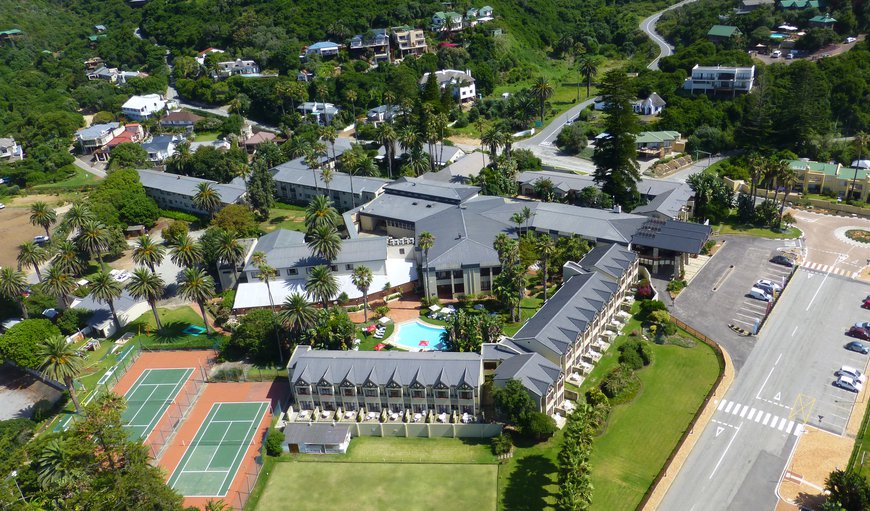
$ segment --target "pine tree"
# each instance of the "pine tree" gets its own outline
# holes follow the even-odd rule
[[[593,160],[596,166],[594,174],[595,182],[601,186],[602,192],[614,198],[615,202],[630,210],[635,205],[639,198],[637,183],[640,179],[639,168],[636,159],[635,137],[639,130],[639,124],[631,103],[635,95],[624,71],[616,69],[606,73],[602,86],[602,96],[605,106],[604,111],[606,115],[604,130],[608,135],[597,142]]]

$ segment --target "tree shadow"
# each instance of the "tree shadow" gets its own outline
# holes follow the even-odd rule
[[[803,492],[799,492],[797,496],[794,500],[802,509],[820,509],[826,500],[826,496],[819,494],[810,494]]]
[[[543,509],[547,506],[546,499],[551,493],[545,488],[552,483],[549,475],[555,472],[557,468],[551,460],[540,454],[535,454],[518,459],[514,470],[510,475],[503,493],[504,508],[516,511],[537,511]]]

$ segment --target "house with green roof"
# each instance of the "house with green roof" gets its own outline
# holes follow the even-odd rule
[[[638,155],[650,158],[662,158],[675,151],[680,152],[685,149],[685,141],[681,139],[681,134],[676,131],[648,131],[637,134],[635,141]]]
[[[780,0],[778,3],[778,7],[782,9],[792,10],[796,10],[810,8],[814,8],[818,9],[820,6],[820,2],[817,0]]]
[[[708,31],[707,36],[708,40],[715,42],[725,42],[741,36],[742,34],[738,27],[734,26],[720,25],[715,25]]]
[[[432,30],[436,32],[449,32],[458,31],[463,29],[463,16],[457,12],[451,11],[437,11],[432,18]]]
[[[870,194],[870,170],[864,168],[848,167],[838,163],[830,163],[802,160],[790,160],[787,165],[795,172],[797,179],[794,189],[803,193],[827,194],[832,193],[845,198],[852,190],[852,198],[867,202]]]
[[[20,29],[14,28],[0,31],[0,41],[12,41],[19,38],[23,36],[23,32]]]
[[[817,16],[810,18],[809,23],[810,27],[823,28],[832,28],[837,21],[835,18],[826,13],[827,14]]]

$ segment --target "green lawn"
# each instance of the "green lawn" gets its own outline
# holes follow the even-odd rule
[[[495,463],[496,460],[491,451],[489,439],[420,438],[364,437],[354,437],[346,454],[325,456],[318,455],[299,455],[293,457],[302,461],[345,462],[438,463]]]
[[[158,308],[158,313],[164,329],[158,333],[153,313],[150,309],[125,327],[125,332],[132,332],[137,334],[136,340],[145,345],[180,348],[191,348],[196,347],[207,348],[222,340],[223,336],[216,334],[209,335],[203,334],[197,336],[185,334],[183,331],[189,326],[204,326],[202,318],[198,311],[186,306],[174,309]]]
[[[380,339],[375,338],[372,334],[368,334],[365,329],[369,324],[376,323],[375,321],[370,321],[369,323],[361,325],[357,334],[361,342],[359,348],[360,351],[373,351],[376,345],[383,342],[386,339],[393,333],[395,326],[392,321],[387,324],[384,336]],[[389,345],[387,349],[392,349]],[[371,310],[370,312],[370,319],[371,317]]]
[[[803,194],[802,198],[806,199],[810,199],[824,201],[832,204],[833,205],[839,204],[846,205],[845,201],[837,203],[837,199],[822,195],[816,194],[807,193]],[[862,203],[859,199],[853,202],[853,205],[857,207],[870,208],[870,204],[866,203]]]
[[[36,190],[44,192],[50,192],[54,190],[83,187],[97,184],[102,179],[74,165],[70,165],[69,167],[75,172],[69,177],[59,182],[37,185],[33,187]]]
[[[714,351],[700,341],[694,348],[653,345],[654,362],[638,373],[642,383],[642,390],[632,402],[616,407],[613,411],[606,432],[595,439],[592,456],[593,510],[633,510],[651,484],[718,376],[719,366]],[[501,467],[499,484],[501,491],[500,510],[527,510],[554,509],[557,495],[557,457],[562,438],[561,430],[551,439],[540,444],[517,446],[514,457]],[[601,378],[617,363],[617,346],[627,339],[622,335],[601,360],[581,387],[582,392],[600,382]],[[634,320],[627,325],[626,332],[630,332],[638,324]]]
[[[257,511],[276,511],[291,508],[298,511],[319,511],[323,509],[388,511],[423,510],[441,511],[451,509],[494,510],[496,505],[497,464],[465,464],[315,463],[279,463],[274,466],[269,481],[256,507]]]
[[[866,454],[870,449],[870,436],[867,431],[868,423],[870,420],[870,404],[865,408],[863,421],[856,440],[850,460],[848,469],[852,470],[856,470],[865,477],[870,477],[870,457]]]
[[[520,308],[520,321],[515,323],[505,323],[502,329],[503,333],[507,336],[512,336],[521,328],[523,324],[539,310],[543,304],[543,298],[527,297],[521,301]]]
[[[780,239],[793,239],[797,238],[801,235],[801,231],[794,227],[790,227],[782,232],[766,228],[762,228],[749,225],[743,225],[726,223],[722,223],[716,226],[714,230],[718,230],[720,234],[728,234],[743,235],[767,238]]]
[[[195,134],[193,141],[196,142],[202,142],[215,141],[221,135],[217,132],[199,132]]]
[[[271,232],[279,228],[284,229],[300,231],[305,231],[304,223],[305,209],[306,208],[284,204],[279,204],[270,211],[269,218],[260,225],[261,229],[265,232]]]

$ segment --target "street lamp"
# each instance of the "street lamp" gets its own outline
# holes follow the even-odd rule
[[[14,481],[15,485],[19,492],[20,496],[20,500],[22,500],[26,502],[26,500],[20,487],[17,482],[17,477],[18,473],[17,470],[13,470],[7,478],[7,480],[11,478]]]

